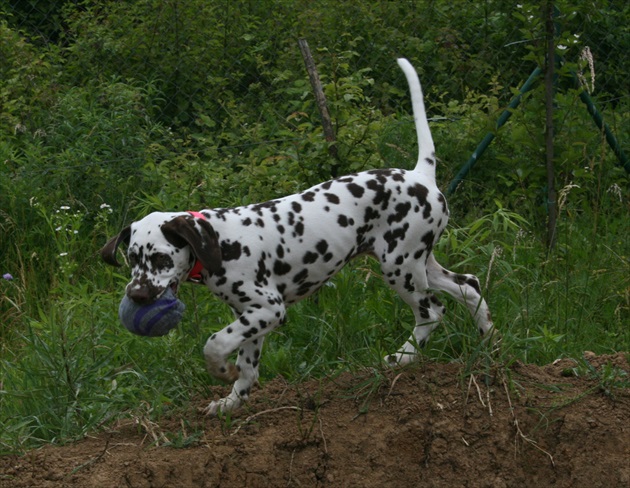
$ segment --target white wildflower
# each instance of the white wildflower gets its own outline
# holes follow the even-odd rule
[[[619,185],[615,183],[610,187],[607,189],[607,193],[610,193],[618,198],[619,202],[623,201],[622,195],[622,191]]]

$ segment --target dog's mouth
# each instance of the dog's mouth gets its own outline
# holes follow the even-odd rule
[[[172,290],[173,295],[177,295],[177,294],[179,287],[179,283],[177,282],[173,282],[169,284],[167,288],[170,288],[171,292]]]

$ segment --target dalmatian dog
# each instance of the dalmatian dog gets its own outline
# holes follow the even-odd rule
[[[203,348],[209,374],[234,384],[229,395],[208,405],[205,412],[212,415],[237,409],[248,399],[252,387],[257,381],[264,336],[285,322],[287,307],[311,295],[357,255],[370,254],[378,260],[385,281],[412,308],[415,318],[415,327],[409,340],[395,353],[384,358],[390,365],[403,365],[412,361],[440,320],[445,310],[435,293],[445,292],[467,307],[481,335],[488,335],[494,328],[486,302],[481,296],[479,281],[474,275],[452,273],[437,262],[432,251],[447,224],[449,214],[446,201],[436,185],[434,145],[426,116],[420,83],[416,71],[406,59],[398,59],[409,84],[419,147],[418,162],[413,170],[379,169],[352,174],[325,182],[300,193],[263,203],[233,208],[204,209],[199,212],[155,212],[128,226],[103,247],[100,254],[106,263],[117,266],[116,250],[125,241],[132,279],[126,288],[127,297],[139,303],[151,303],[169,288],[176,292],[197,262],[201,263],[201,281],[235,312],[235,321],[210,336]],[[235,365],[227,359],[238,348]]]

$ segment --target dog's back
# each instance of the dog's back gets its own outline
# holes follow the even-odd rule
[[[445,199],[433,183],[417,172],[398,169],[380,169],[349,175],[317,185],[299,194],[263,203],[234,208],[203,210],[204,214],[215,231],[222,247],[223,260],[238,261],[238,266],[225,267],[225,275],[211,277],[209,284],[211,288],[223,286],[226,280],[239,280],[240,267],[254,267],[257,280],[241,284],[242,291],[250,293],[257,287],[277,287],[286,303],[293,303],[311,294],[353,258],[361,254],[372,254],[383,264],[396,262],[411,256],[417,259],[426,258],[446,225],[448,214]]]

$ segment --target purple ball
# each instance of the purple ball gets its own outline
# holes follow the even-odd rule
[[[177,299],[170,288],[158,299],[153,303],[146,305],[138,304],[132,300],[125,294],[119,306],[119,318],[123,325],[131,332],[138,335],[154,337],[166,335],[171,330],[176,327],[181,320],[185,307],[184,303]]]

